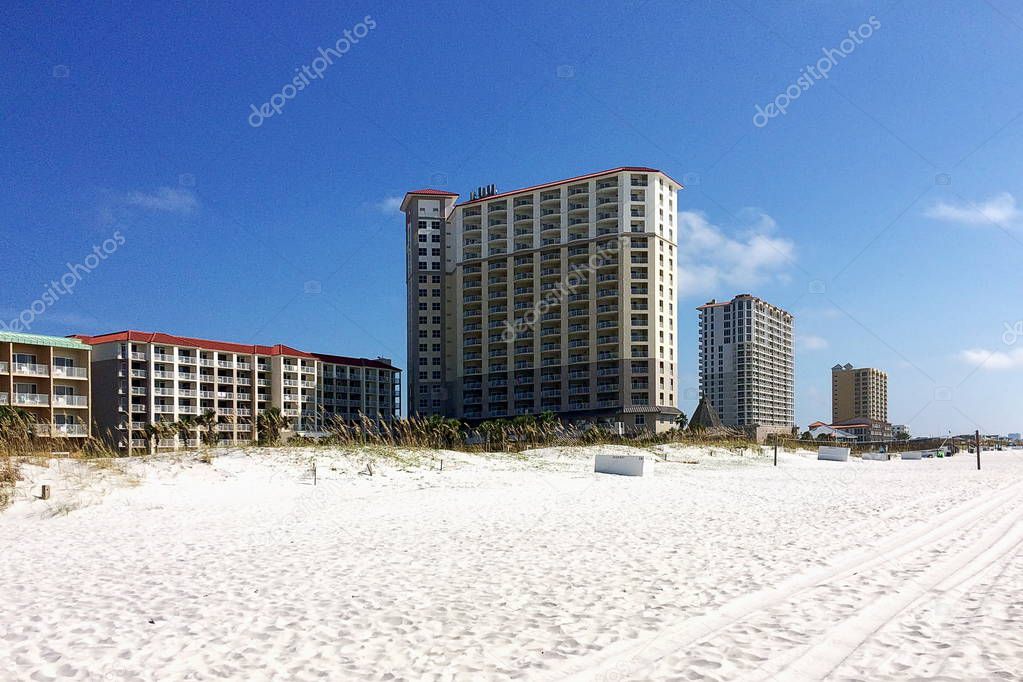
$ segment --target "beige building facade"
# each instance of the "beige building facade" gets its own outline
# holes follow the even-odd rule
[[[887,374],[879,369],[871,368],[855,368],[850,364],[832,366],[832,397],[833,401],[832,418],[833,423],[856,419],[867,419],[888,422],[888,403]]]
[[[92,350],[90,346],[76,339],[28,334],[0,332],[0,404],[25,411],[33,423],[33,433],[39,437],[68,439],[72,441],[85,440],[91,435],[92,416],[90,359]]]
[[[409,414],[438,414],[474,421],[553,412],[568,422],[621,422],[629,429],[650,431],[670,428],[678,414],[676,277],[677,257],[677,194],[682,185],[655,168],[622,167],[502,193],[485,187],[460,204],[455,194],[432,189],[407,192],[401,207],[406,216],[408,309]]]

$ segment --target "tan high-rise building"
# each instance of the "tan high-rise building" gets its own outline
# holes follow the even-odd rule
[[[90,395],[90,346],[76,339],[17,333],[0,332],[0,405],[10,406],[25,412],[33,425],[33,432],[37,437],[66,438],[73,440],[84,440],[90,436],[92,419]]]
[[[623,167],[502,193],[486,186],[460,204],[456,194],[432,189],[407,192],[401,207],[406,216],[408,309],[409,414],[416,415],[442,414],[472,421],[553,412],[568,421],[622,421],[628,429],[666,430],[678,415],[676,282],[677,252],[677,194],[682,185],[655,168]]]
[[[871,419],[888,423],[887,373],[874,368],[855,368],[850,364],[832,366],[832,395],[833,401],[832,422],[836,423],[852,419]]]

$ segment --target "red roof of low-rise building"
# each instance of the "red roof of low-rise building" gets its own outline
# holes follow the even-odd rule
[[[434,195],[439,196],[457,196],[459,194],[442,190],[426,188],[428,189],[423,189],[410,191],[405,194],[409,194]]]
[[[204,350],[273,356],[277,355],[316,359],[326,363],[378,368],[400,372],[399,368],[380,359],[359,358],[307,352],[282,344],[277,344],[270,346],[254,344],[244,344],[180,336],[156,332],[146,332],[134,330],[127,330],[94,336],[76,334],[70,336],[90,345],[129,341],[143,343],[152,343],[199,348]]]
[[[143,343],[153,343],[200,348],[206,350],[263,355],[283,355],[316,359],[313,354],[281,344],[277,344],[270,346],[254,344],[243,344],[179,336],[156,332],[147,332],[132,330],[126,330],[96,336],[78,335],[72,336],[92,345],[115,342],[132,341]]]

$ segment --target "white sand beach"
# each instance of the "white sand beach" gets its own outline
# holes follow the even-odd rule
[[[770,455],[660,446],[670,462],[650,457],[644,478],[593,474],[593,453],[629,450],[605,446],[491,455],[374,452],[371,477],[365,455],[314,449],[218,451],[210,464],[185,456],[95,464],[52,459],[48,467],[25,465],[19,499],[0,515],[0,678],[21,680],[348,679],[389,680],[907,680],[1023,679],[1023,452],[988,452],[979,473],[971,456],[915,461],[818,462],[811,453],[782,453],[776,469]],[[53,487],[50,501],[30,497],[44,481]]]

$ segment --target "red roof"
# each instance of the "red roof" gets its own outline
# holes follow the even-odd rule
[[[260,355],[284,355],[316,359],[313,354],[298,350],[282,344],[277,344],[272,346],[254,345],[208,340],[189,337],[176,336],[157,332],[146,332],[130,330],[95,336],[72,335],[90,345],[124,341],[135,341],[143,343],[154,343],[193,347],[209,350]]]
[[[630,172],[663,173],[658,169],[647,167],[635,167],[625,166],[560,180],[554,181],[501,193],[477,199],[461,202],[458,206],[468,205],[491,200],[502,197],[545,188],[562,184],[589,179],[605,175],[621,172]],[[666,174],[663,174],[682,188],[683,185]]]
[[[326,363],[354,366],[370,367],[395,371],[402,371],[392,365],[379,360],[375,360],[363,358],[358,358],[317,353],[314,353],[315,357]]]
[[[450,192],[442,190],[432,189],[421,189],[407,192],[406,195],[411,194],[433,195],[444,196],[458,196],[457,193]]]

